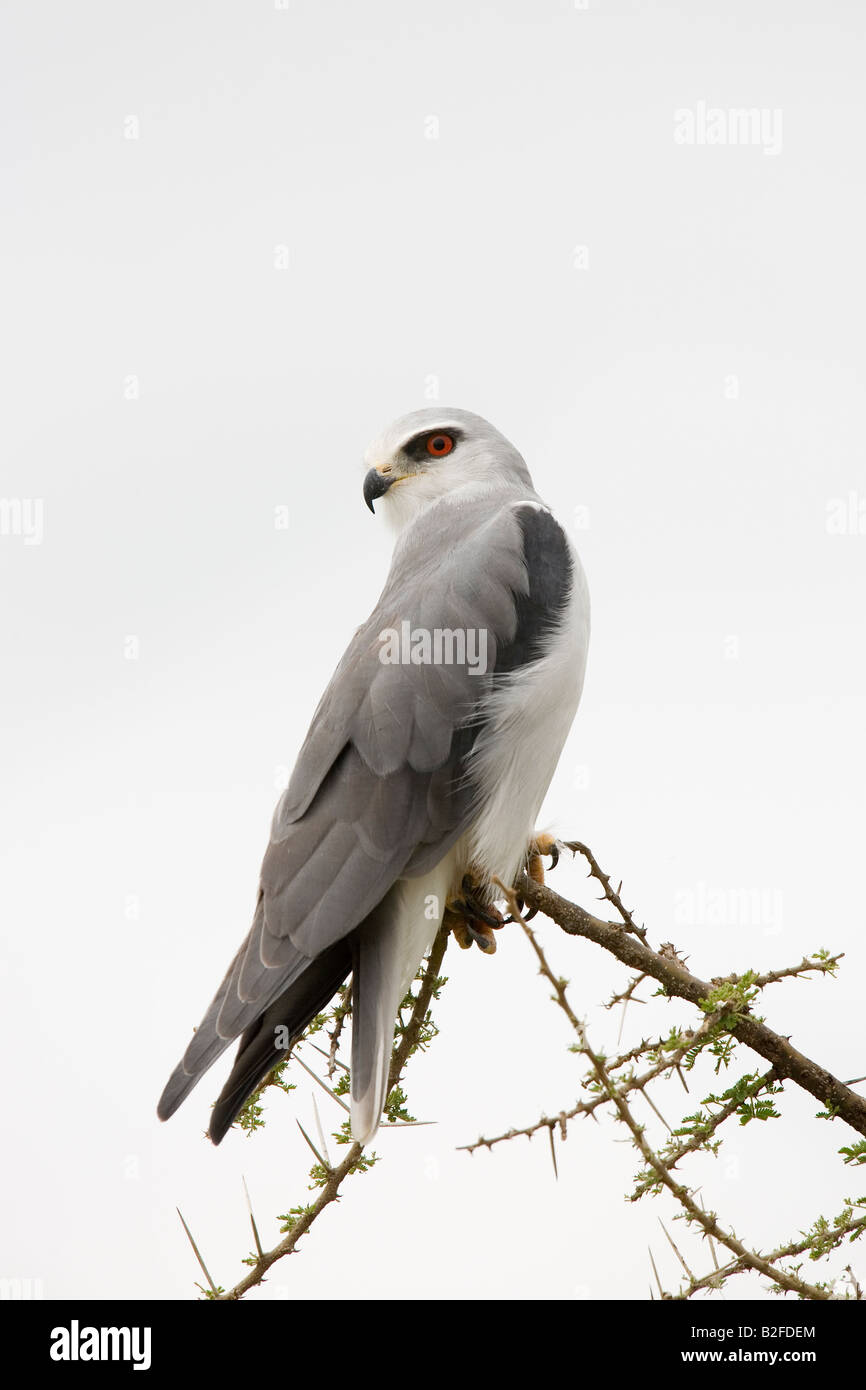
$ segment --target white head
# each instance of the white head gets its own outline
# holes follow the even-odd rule
[[[435,406],[416,411],[395,421],[366,451],[364,459],[367,471],[364,483],[364,499],[372,511],[374,500],[381,498],[386,517],[397,530],[402,530],[428,506],[449,494],[471,495],[509,485],[522,490],[534,490],[525,461],[508,440],[483,418],[465,410]]]

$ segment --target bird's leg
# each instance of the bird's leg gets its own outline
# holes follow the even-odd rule
[[[481,895],[481,884],[470,872],[463,876],[460,894],[448,900],[445,911],[444,924],[450,928],[459,946],[466,950],[474,942],[485,953],[492,954],[496,949],[494,931],[503,926],[505,920],[495,908],[487,905]]]
[[[527,870],[530,876],[540,884],[544,883],[544,869],[542,861],[543,856],[550,857],[551,861],[550,869],[554,869],[558,864],[560,853],[560,844],[554,836],[547,833],[543,833],[535,836],[529,845]]]
[[[528,874],[536,883],[543,885],[545,881],[543,857],[548,856],[551,860],[551,870],[557,866],[560,854],[559,843],[554,836],[546,833],[537,834],[531,841],[528,848],[526,870]],[[538,908],[532,908],[525,916],[525,920],[531,919],[537,912]],[[522,912],[523,905],[522,900],[517,899]]]

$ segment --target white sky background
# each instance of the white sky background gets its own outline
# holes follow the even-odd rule
[[[764,998],[767,1020],[844,1078],[863,1074],[866,480],[864,476],[864,17],[857,3],[515,3],[190,3],[5,5],[2,24],[2,497],[44,500],[44,541],[0,536],[3,595],[2,1024],[6,1062],[0,1275],[41,1279],[45,1296],[193,1297],[199,1273],[174,1211],[180,1205],[218,1282],[235,1283],[251,1242],[240,1177],[245,1173],[266,1246],[277,1240],[276,1215],[307,1199],[309,1091],[275,1100],[266,1132],[213,1147],[201,1138],[228,1054],[165,1127],[154,1118],[156,1099],[249,924],[271,812],[325,683],[385,580],[391,537],[361,501],[362,449],[396,415],[438,399],[485,414],[523,451],[540,492],[575,532],[592,588],[593,634],[584,700],[545,809],[545,823],[591,843],[657,941],[675,940],[699,975],[789,964],[820,945],[847,952],[841,981],[779,985]],[[647,1297],[650,1242],[669,1288],[677,1285],[677,1263],[656,1222],[665,1203],[623,1203],[636,1157],[613,1125],[574,1124],[554,1183],[545,1136],[468,1158],[456,1146],[575,1103],[578,1068],[522,935],[502,932],[497,957],[449,951],[438,1041],[408,1074],[412,1111],[438,1125],[377,1138],[383,1162],[346,1192],[256,1297]],[[766,1250],[861,1188],[835,1154],[852,1132],[810,1120],[818,1106],[789,1088],[782,1124],[734,1132],[719,1159],[684,1170],[723,1219]],[[700,104],[781,111],[781,149],[676,144],[674,111]],[[541,928],[595,1041],[615,1047],[618,1018],[596,1007],[625,976],[595,949]],[[674,1084],[658,1098],[673,1123],[707,1092],[701,1081],[689,1098]],[[553,886],[593,906],[581,868],[562,868]],[[651,1011],[634,1008],[623,1041],[636,1042]],[[853,508],[845,534],[833,533],[834,498]],[[701,1271],[709,1254],[684,1238]]]

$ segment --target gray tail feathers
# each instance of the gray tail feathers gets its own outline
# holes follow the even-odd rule
[[[231,1036],[221,1037],[217,1029],[217,1021],[220,1010],[241,966],[246,946],[245,941],[236,955],[181,1061],[174,1070],[162,1093],[157,1108],[157,1114],[161,1120],[167,1120],[175,1112],[211,1065],[231,1043]]]
[[[253,1091],[284,1056],[313,1017],[325,1007],[352,970],[352,934],[335,944],[314,960],[269,1004],[265,999],[262,1011],[242,1033],[235,1064],[214,1108],[208,1133],[215,1144],[220,1142]],[[174,1070],[161,1096],[157,1110],[160,1119],[166,1120],[173,1114],[217,1057],[230,1045],[232,1039],[219,1037],[216,1027],[216,1019],[223,1001],[240,967],[245,947],[242,946],[183,1059]],[[278,1043],[284,1040],[289,1044],[280,1048]]]
[[[242,1034],[235,1063],[213,1109],[208,1132],[213,1144],[219,1144],[253,1091],[285,1056],[310,1021],[325,1007],[352,970],[352,935],[337,942],[313,961],[298,979]]]
[[[377,1132],[386,1098],[397,1009],[437,931],[442,912],[431,918],[423,913],[424,900],[417,881],[399,880],[356,932],[354,944],[352,1004],[351,1126],[353,1139],[366,1145]]]
[[[212,1112],[208,1135],[218,1145],[255,1089],[287,1053],[313,1017],[324,1008],[352,971],[353,975],[351,1099],[352,1138],[366,1144],[376,1133],[386,1098],[397,1008],[438,928],[442,910],[429,917],[419,879],[398,881],[362,924],[309,962],[298,954],[296,972],[281,991],[263,995],[258,1010],[241,1034],[236,1061]],[[158,1106],[159,1117],[167,1120],[232,1039],[220,1036],[220,1011],[234,999],[248,943],[243,944],[184,1057],[168,1081]]]

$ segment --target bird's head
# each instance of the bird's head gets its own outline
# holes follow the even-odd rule
[[[364,498],[372,512],[376,499],[383,499],[385,514],[397,530],[402,530],[428,506],[447,495],[458,492],[470,495],[508,485],[533,488],[523,457],[488,421],[470,412],[438,406],[415,411],[394,422],[366,451],[364,461],[367,468],[363,490]]]

